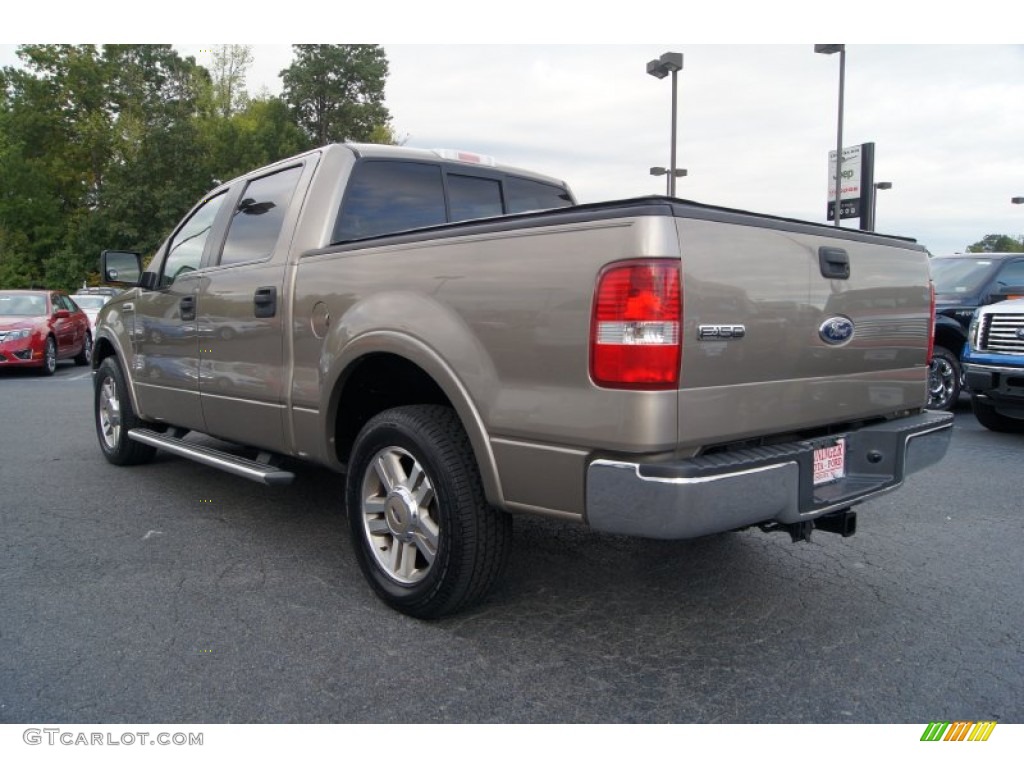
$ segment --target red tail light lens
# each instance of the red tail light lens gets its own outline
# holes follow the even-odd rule
[[[600,386],[614,388],[661,390],[678,388],[681,354],[680,328],[682,311],[680,265],[676,260],[639,260],[608,265],[600,274],[595,296],[591,333],[590,375],[593,381]]]

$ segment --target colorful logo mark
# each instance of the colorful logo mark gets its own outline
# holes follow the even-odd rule
[[[984,721],[978,722],[962,721],[950,722],[930,722],[926,728],[920,740],[925,741],[987,741],[998,722],[994,721]]]

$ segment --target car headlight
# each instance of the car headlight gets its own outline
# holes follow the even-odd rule
[[[31,329],[17,329],[19,330],[8,331],[5,337],[4,341],[12,341],[27,338],[31,335],[32,331]]]
[[[968,341],[970,348],[976,350],[979,348],[980,334],[980,313],[975,313],[970,324],[968,332]]]

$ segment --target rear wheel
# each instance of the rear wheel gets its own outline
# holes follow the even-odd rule
[[[508,514],[488,506],[469,441],[455,413],[449,407],[420,405],[399,407],[377,415],[366,424],[354,443],[347,480],[346,502],[355,550],[362,571],[378,596],[395,609],[420,619],[436,618],[463,610],[484,598],[503,572],[511,542],[511,520]]]
[[[961,389],[961,367],[957,356],[947,348],[936,345],[929,368],[928,389],[929,398],[927,408],[935,410],[951,410],[957,403]]]
[[[1024,420],[1014,418],[998,413],[992,405],[982,402],[975,396],[971,399],[973,411],[977,419],[983,426],[992,431],[1008,433],[1019,433],[1024,432]]]
[[[108,357],[101,362],[95,376],[94,393],[94,406],[97,434],[101,448],[107,460],[116,465],[134,465],[150,461],[156,453],[155,447],[132,441],[128,435],[129,430],[148,425],[135,415],[122,370],[115,357]]]

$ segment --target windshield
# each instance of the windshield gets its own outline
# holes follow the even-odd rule
[[[932,278],[935,285],[936,294],[965,294],[977,292],[992,272],[996,263],[993,259],[978,257],[969,258],[944,258],[931,260],[930,264]]]
[[[109,298],[102,295],[74,295],[70,298],[81,308],[90,310],[94,309],[99,310],[106,302]]]
[[[46,315],[46,300],[44,295],[0,293],[0,316],[41,316]]]

